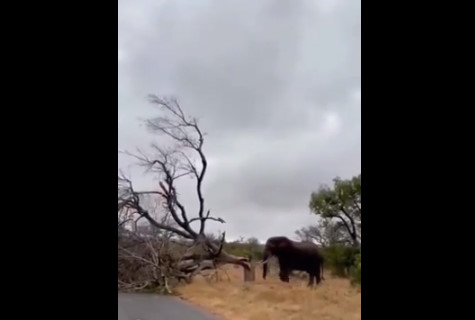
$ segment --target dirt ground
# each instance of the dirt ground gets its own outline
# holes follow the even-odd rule
[[[332,277],[329,271],[325,272],[325,281],[315,289],[306,288],[307,277],[300,279],[292,276],[289,284],[280,282],[274,269],[266,280],[262,280],[262,272],[260,268],[256,269],[256,282],[243,283],[243,269],[232,266],[226,266],[219,274],[220,280],[212,279],[208,281],[200,276],[195,279],[192,284],[179,288],[179,292],[182,298],[196,305],[206,309],[218,316],[227,320],[305,320],[309,319],[330,320],[361,320],[361,294],[359,290],[351,286],[348,280]]]

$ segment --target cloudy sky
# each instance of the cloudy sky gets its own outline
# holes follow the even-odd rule
[[[199,117],[202,129],[208,133],[204,148],[209,160],[209,169],[204,189],[207,206],[213,214],[226,220],[228,224],[209,223],[208,232],[226,230],[228,238],[257,236],[261,241],[272,235],[294,236],[294,231],[315,221],[308,208],[310,193],[336,176],[347,178],[359,173],[361,169],[361,0],[302,0],[296,1],[274,0],[195,0],[119,0],[118,27],[118,148],[133,151],[137,146],[146,150],[151,142],[158,141],[141,127],[140,118],[157,115],[157,111],[146,99],[147,94],[176,95],[187,114]],[[119,167],[129,173],[139,189],[151,188],[155,183],[140,170],[131,168],[132,160],[119,155]],[[189,185],[182,185],[181,195],[189,210],[196,208],[196,197]]]

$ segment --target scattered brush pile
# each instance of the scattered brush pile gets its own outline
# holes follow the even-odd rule
[[[118,289],[122,291],[152,291],[171,295],[174,287],[181,282],[190,283],[193,277],[205,270],[216,270],[223,262],[223,255],[230,256],[222,252],[224,241],[224,235],[217,245],[217,251],[209,249],[209,240],[205,239],[201,242],[178,239],[173,239],[169,236],[161,235],[139,235],[126,230],[119,230],[118,245]]]
[[[177,263],[179,260],[180,251],[184,252],[184,248],[176,245],[171,249],[170,242],[163,238],[147,237],[142,237],[129,233],[119,233],[118,246],[118,289],[128,291],[156,290],[162,293],[171,293],[174,286],[182,279],[187,280],[187,275],[179,270]]]

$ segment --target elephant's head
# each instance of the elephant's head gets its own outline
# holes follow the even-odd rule
[[[267,240],[264,250],[263,255],[263,279],[265,279],[267,275],[268,265],[268,261],[270,257],[274,256],[278,256],[283,253],[287,251],[292,245],[291,240],[285,237],[280,236],[278,237],[272,237]]]

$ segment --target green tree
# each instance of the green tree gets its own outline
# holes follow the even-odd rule
[[[309,206],[313,213],[322,218],[334,221],[337,229],[344,231],[352,245],[359,246],[361,242],[361,173],[353,178],[345,180],[338,177],[334,179],[333,187],[321,186],[318,191],[311,194]]]
[[[327,247],[337,245],[344,245],[350,243],[352,243],[349,239],[347,232],[343,229],[339,223],[330,218],[323,218],[315,225],[307,226],[295,231],[296,236],[302,241],[306,241],[315,242],[322,247]]]

